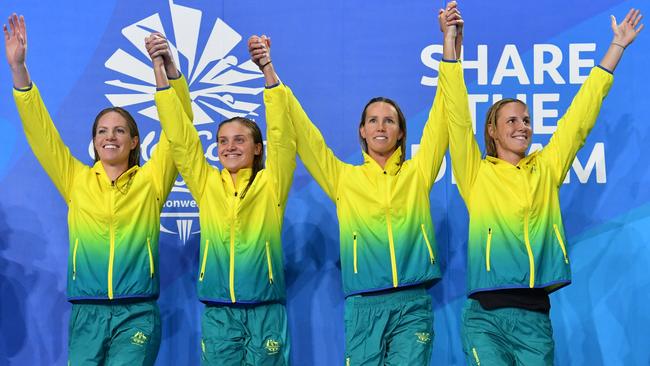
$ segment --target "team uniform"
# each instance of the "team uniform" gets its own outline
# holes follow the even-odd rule
[[[491,292],[528,289],[526,293],[540,291],[546,295],[571,283],[570,265],[560,207],[558,191],[578,151],[582,146],[597,117],[603,100],[608,92],[613,80],[612,73],[600,67],[594,67],[564,115],[558,122],[556,131],[544,148],[525,157],[516,166],[488,155],[483,160],[474,136],[461,63],[441,62],[440,79],[449,118],[449,133],[453,172],[469,213],[468,258],[468,299],[463,316],[463,334],[464,348],[469,364],[498,365],[502,364],[543,365],[553,363],[552,330],[547,310],[542,312],[510,307],[490,310],[472,297]]]
[[[69,249],[67,283],[67,296],[72,305],[69,335],[69,365],[153,365],[160,345],[160,317],[156,300],[159,294],[159,276],[158,265],[160,212],[177,175],[166,138],[162,137],[150,160],[142,166],[133,166],[114,181],[109,179],[100,161],[89,167],[73,157],[61,139],[47,111],[36,85],[13,92],[28,142],[37,158],[68,205]],[[188,87],[183,77],[171,81],[183,103],[187,115],[191,117]]]
[[[158,90],[155,97],[161,122],[171,144],[172,154],[179,170],[199,207],[201,234],[198,282],[198,297],[206,305],[202,317],[202,333],[203,365],[240,365],[243,359],[247,364],[264,365],[288,365],[290,348],[285,305],[286,297],[281,235],[284,212],[295,166],[295,137],[286,112],[286,87],[280,85],[264,91],[267,120],[267,151],[266,168],[258,172],[249,188],[245,190],[252,172],[251,168],[238,170],[236,187],[227,169],[220,171],[206,162],[198,133],[183,111],[173,89]]]
[[[410,160],[399,163],[403,153],[399,147],[388,160],[383,170],[368,154],[363,153],[364,163],[357,166],[341,162],[326,145],[321,134],[309,119],[294,96],[288,92],[288,110],[296,132],[298,153],[307,169],[329,197],[335,202],[339,221],[341,269],[345,296],[346,365],[395,363],[400,364],[428,364],[432,350],[433,322],[431,299],[426,289],[440,278],[434,229],[430,213],[429,194],[438,173],[447,145],[447,128],[445,124],[441,98],[436,98],[426,124],[418,153]]]

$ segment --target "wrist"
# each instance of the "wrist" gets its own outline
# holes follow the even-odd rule
[[[24,62],[20,62],[22,63],[10,64],[10,68],[12,72],[21,71],[26,70],[26,65]]]
[[[260,63],[259,67],[260,71],[264,72],[264,69],[270,67],[272,67],[272,61],[273,60],[269,59],[267,61]]]
[[[622,49],[620,50],[625,50],[627,46],[627,45],[624,44],[616,41],[612,41],[610,45]]]
[[[458,35],[455,27],[449,27],[444,31],[443,36],[444,40],[446,41],[450,41],[454,42],[456,39],[457,35]]]
[[[615,35],[610,43],[611,44],[616,44],[624,48],[628,48],[626,47],[629,46],[630,42],[625,41],[624,39],[616,36]]]
[[[180,76],[180,72],[174,63],[165,63],[165,70],[168,77],[169,78],[174,79],[178,79]]]

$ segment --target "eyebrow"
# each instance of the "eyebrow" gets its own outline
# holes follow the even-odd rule
[[[128,126],[126,125],[119,125],[111,127],[110,126],[102,125],[97,125],[97,129],[103,128],[107,129],[112,128],[128,128]]]
[[[379,118],[379,116],[375,115],[369,115],[365,118],[369,119],[372,118]],[[383,117],[383,119],[390,119],[392,120],[397,119],[395,117],[391,116],[385,116],[387,117]]]

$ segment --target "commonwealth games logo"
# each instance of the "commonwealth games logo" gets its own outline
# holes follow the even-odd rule
[[[144,38],[152,32],[162,33],[169,40],[170,48],[189,84],[195,126],[206,149],[205,156],[213,164],[218,161],[215,138],[216,122],[237,116],[257,117],[256,109],[261,105],[255,101],[264,88],[247,86],[248,82],[263,77],[257,67],[245,55],[245,61],[240,63],[237,57],[231,54],[243,37],[218,18],[213,23],[207,40],[200,45],[200,30],[203,19],[201,10],[175,4],[170,1],[171,25],[163,24],[159,14],[154,14],[122,29],[122,34],[130,43],[116,50],[105,63],[105,67],[119,74],[117,79],[104,81],[115,88],[117,92],[104,95],[115,106],[132,106],[137,109],[137,113],[158,121],[157,111],[154,102],[155,82],[150,60],[144,45]],[[183,181],[179,179],[174,186],[161,215],[161,232],[177,234],[183,243],[200,230],[196,229],[198,209]],[[147,162],[159,136],[159,123],[146,126],[154,130],[142,134],[142,158]],[[140,126],[141,131],[146,129]]]

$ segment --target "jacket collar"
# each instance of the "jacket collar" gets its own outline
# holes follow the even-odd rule
[[[101,177],[99,180],[110,186],[113,182],[108,176],[101,161],[97,161],[92,167],[91,169],[96,175]],[[138,165],[134,165],[119,176],[114,183],[118,186],[124,186],[140,168]]]
[[[247,185],[250,178],[252,174],[252,168],[241,168],[237,173],[237,185],[235,188],[230,172],[226,169],[221,169],[221,178],[225,185],[228,194],[241,193]]]
[[[517,168],[515,167],[520,167],[530,165],[531,163],[535,158],[539,152],[541,150],[538,150],[528,155],[521,159],[517,165],[513,165],[510,163],[504,160],[494,157],[490,156],[486,156],[485,159],[495,165],[510,166]]]
[[[396,175],[399,171],[401,167],[400,163],[402,154],[401,147],[398,146],[394,153],[389,157],[383,169],[381,167],[370,155],[362,151],[363,156],[364,160],[364,166],[367,166],[371,169],[381,173],[385,172],[392,176]]]

